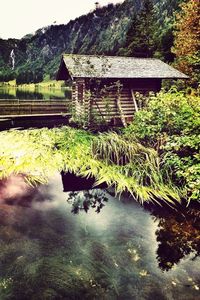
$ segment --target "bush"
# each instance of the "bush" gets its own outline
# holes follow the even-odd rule
[[[199,152],[200,146],[200,134],[199,130],[200,126],[200,98],[196,96],[186,95],[182,92],[177,92],[176,90],[172,90],[167,93],[160,92],[157,96],[151,96],[147,102],[147,106],[136,114],[133,123],[127,128],[125,130],[124,134],[127,136],[133,135],[147,146],[152,146],[158,150],[159,154],[162,158],[163,163],[162,167],[167,170],[176,185],[185,189],[185,196],[188,201],[193,200],[200,200],[200,156]]]
[[[145,143],[155,145],[161,137],[163,138],[167,135],[179,134],[181,133],[188,134],[198,132],[200,124],[200,108],[199,104],[200,100],[199,97],[192,96],[190,95],[186,96],[183,92],[172,91],[168,93],[161,92],[156,96],[151,96],[147,102],[147,106],[136,114],[134,121],[125,131],[126,134],[133,134]]]

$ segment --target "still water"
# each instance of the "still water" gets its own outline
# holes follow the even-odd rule
[[[71,93],[69,89],[67,88],[52,88],[54,87],[49,88],[45,88],[39,87],[41,88],[36,88],[30,89],[32,88],[27,89],[18,87],[6,86],[0,86],[0,99],[18,99],[22,100],[27,99],[25,100],[44,99],[44,100],[51,99],[70,99],[71,97]]]
[[[19,300],[28,299],[116,299],[157,300],[196,300],[200,299],[200,227],[199,218],[192,211],[193,217],[187,217],[172,213],[163,216],[148,211],[126,197],[117,198],[106,191],[96,190],[73,193],[64,193],[61,179],[59,175],[47,184],[34,189],[28,186],[21,177],[14,177],[1,183],[0,192],[0,299],[15,299]],[[87,201],[91,201],[91,206],[86,205]]]

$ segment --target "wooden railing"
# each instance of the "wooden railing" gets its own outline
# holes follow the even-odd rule
[[[55,100],[57,99],[49,100],[30,100],[6,99],[0,99],[0,116],[19,115],[19,116],[24,115],[35,115],[56,114],[62,114],[69,113],[70,104],[70,100],[59,100],[61,99]]]

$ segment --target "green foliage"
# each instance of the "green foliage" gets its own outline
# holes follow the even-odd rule
[[[147,104],[147,107],[137,113],[133,122],[125,131],[126,136],[134,136],[147,146],[152,146],[158,150],[162,158],[162,168],[167,170],[176,185],[185,189],[185,197],[189,200],[200,200],[200,183],[199,179],[200,171],[200,134],[199,130],[200,126],[200,101],[199,97],[188,95],[184,95],[173,90],[168,93],[161,92],[157,97],[151,96]]]
[[[143,57],[152,57],[154,52],[156,48],[155,31],[155,12],[153,8],[153,4],[151,0],[143,0],[142,3],[142,8],[139,14],[133,16],[132,22],[127,33],[126,43],[125,48],[127,48],[124,53],[128,56]]]
[[[199,128],[200,124],[199,113],[199,97],[188,95],[183,94],[185,93],[178,93],[173,87],[169,93],[160,92],[157,96],[151,95],[146,103],[146,107],[142,110],[138,112],[135,116],[134,122],[127,128],[126,133],[134,133],[136,137],[148,144],[155,146],[160,138],[164,139],[166,135],[171,135],[183,133],[198,133]]]
[[[200,148],[200,135],[192,135],[187,136],[172,136],[166,140],[166,144],[162,147],[165,153],[163,162],[165,167],[171,170],[172,177],[174,175],[174,181],[178,184],[183,185],[185,188],[188,201],[195,200],[199,201],[200,197],[200,152],[199,154]]]
[[[121,166],[120,173],[131,179],[129,183],[130,189],[126,182],[127,189],[131,192],[137,195],[137,196],[141,201],[146,200],[150,197],[151,199],[156,201],[158,197],[163,199],[161,200],[167,200],[170,204],[171,200],[170,197],[175,200],[179,200],[177,192],[170,181],[167,173],[163,174],[160,168],[160,160],[157,153],[154,149],[148,148],[143,146],[132,137],[122,136],[113,132],[109,132],[100,135],[92,141],[92,152],[95,158],[101,161],[108,166]],[[162,179],[167,177],[167,183]],[[118,184],[123,185],[123,181]],[[123,178],[119,179],[123,180]]]
[[[103,160],[106,164],[110,164],[125,165],[131,163],[137,159],[139,164],[143,161],[147,159],[156,165],[156,157],[157,159],[156,151],[152,149],[144,147],[133,138],[127,137],[122,136],[114,132],[110,132],[98,135],[92,142],[92,152],[95,157]]]
[[[171,47],[173,46],[174,40],[174,29],[175,17],[175,13],[180,11],[180,5],[184,0],[158,0],[154,1],[154,7],[156,18],[155,39],[157,47],[154,56],[159,58],[167,62],[173,62],[175,56],[173,52],[172,54]]]
[[[69,171],[81,176],[88,177],[92,176],[96,178],[96,185],[105,182],[110,186],[114,186],[117,193],[121,193],[126,190],[131,193],[133,197],[141,201],[157,201],[159,198],[170,203],[174,199],[179,200],[180,191],[174,187],[169,180],[164,181],[160,170],[159,158],[154,150],[147,149],[136,142],[129,139],[125,139],[112,133],[102,134],[95,136],[85,131],[64,127],[65,128],[48,130],[49,129],[2,132],[0,135],[2,142],[0,156],[0,163],[1,167],[0,174],[0,178],[5,178],[12,174],[25,174],[27,180],[33,183],[38,182],[45,182],[58,171]],[[123,160],[115,159],[126,150],[126,155]],[[106,157],[103,151],[111,147]],[[113,161],[109,160],[112,155]],[[111,139],[114,142],[110,144]]]

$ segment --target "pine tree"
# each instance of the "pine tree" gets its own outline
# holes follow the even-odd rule
[[[130,27],[127,33],[126,43],[125,46],[125,54],[130,56],[141,57],[152,57],[154,52],[156,48],[155,33],[155,16],[153,6],[153,4],[151,0],[143,0],[142,4],[142,8],[139,14],[134,16]]]
[[[174,46],[172,49],[173,52],[176,56],[176,67],[187,74],[190,75],[192,83],[198,82],[200,78],[199,70],[200,66],[200,0],[190,0],[187,2],[182,4],[181,7],[182,8],[181,12],[176,15],[176,22],[175,29],[176,27]]]

